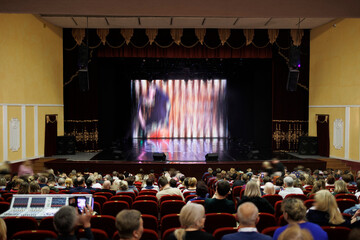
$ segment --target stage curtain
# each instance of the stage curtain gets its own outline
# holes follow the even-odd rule
[[[45,146],[44,153],[45,157],[51,156],[56,154],[56,147],[57,127],[57,115],[46,115],[45,118]]]
[[[75,136],[76,142],[76,150],[82,152],[94,152],[98,150],[98,120],[65,120],[65,131],[67,136]]]
[[[260,48],[255,47],[251,45],[238,49],[234,49],[226,45],[215,49],[211,49],[204,45],[198,45],[191,48],[188,48],[174,44],[167,48],[162,48],[157,46],[153,44],[148,46],[144,48],[137,48],[130,45],[124,45],[120,48],[99,47],[97,55],[99,57],[138,57],[145,58],[149,57],[154,58],[272,58],[272,50],[271,46]]]
[[[318,148],[318,153],[320,156],[329,157],[330,140],[329,137],[329,115],[317,115],[317,128]]]

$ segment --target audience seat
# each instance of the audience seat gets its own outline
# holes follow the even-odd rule
[[[274,226],[272,227],[268,227],[264,229],[261,233],[267,235],[271,236],[272,237],[273,237],[274,233],[276,230],[277,229],[281,227],[279,226]]]
[[[52,231],[44,230],[25,230],[23,231],[19,231],[15,233],[12,237],[12,239],[31,240],[35,239],[39,240],[52,239],[57,239],[57,234]]]
[[[10,239],[14,233],[21,231],[30,230],[37,230],[38,228],[38,224],[35,218],[31,217],[5,217],[4,220],[6,224],[7,228],[7,238]]]
[[[170,234],[176,230],[177,229],[179,228],[170,228],[172,229],[167,229],[166,231],[162,233],[162,238],[160,239],[164,240],[167,240]]]
[[[114,232],[116,232],[115,224],[116,220],[114,216],[102,215],[96,215],[91,217],[91,227],[93,228],[100,229],[104,230],[107,234],[109,236],[113,236]]]
[[[314,202],[315,202],[315,199],[309,199],[305,201],[304,200],[304,204],[306,207],[308,209],[312,207]]]
[[[0,202],[5,202],[5,199],[2,197],[0,197]],[[0,195],[1,195],[1,194],[0,193]]]
[[[104,230],[93,228],[91,228],[92,234],[93,232],[94,239],[99,240],[107,240],[109,239],[108,235]],[[78,236],[78,239],[85,239],[85,230],[83,229],[79,229],[77,236]]]
[[[134,201],[136,197],[136,194],[133,192],[120,192],[115,195],[126,195],[130,196],[133,200]]]
[[[338,207],[340,210],[342,212],[347,209],[354,206],[357,202],[353,200],[349,199],[336,199],[336,200]]]
[[[126,201],[129,205],[130,207],[133,203],[133,200],[131,196],[127,195],[116,195],[114,196],[113,196],[109,199],[112,201],[118,200],[119,201]]]
[[[274,207],[276,202],[279,201],[283,200],[282,196],[277,194],[270,195],[270,194],[268,195],[263,195],[262,198],[264,198]]]
[[[310,199],[315,199],[315,195],[317,194],[312,194],[307,198]]]
[[[157,217],[153,216],[154,215],[143,214],[141,215],[143,220],[143,225],[145,229],[149,229],[153,230],[157,232],[158,230],[158,222]]]
[[[168,214],[171,214],[176,213],[176,214],[180,213],[181,209],[185,204],[185,202],[181,200],[166,200],[168,201],[163,201],[160,206],[160,217],[162,217]]]
[[[97,196],[104,196],[108,199],[109,199],[114,195],[112,193],[108,192],[96,192],[92,195]]]
[[[99,202],[95,202],[94,200],[94,205],[93,209],[97,214],[101,215],[102,214],[102,210],[101,206]]]
[[[183,194],[184,198],[185,198],[190,195],[196,195],[196,190],[191,190],[193,191],[188,191],[184,193]]]
[[[206,213],[206,218],[205,225],[204,229],[208,232],[212,234],[216,229],[224,227],[236,227],[237,225],[236,219],[234,215],[227,213],[208,213],[207,215]]]
[[[45,230],[52,231],[56,233],[57,232],[53,224],[53,217],[47,217],[43,218],[40,222],[39,227],[38,229],[41,230]]]
[[[332,240],[347,239],[349,234],[351,230],[350,228],[337,226],[322,226],[321,228],[325,231],[327,232],[328,236],[328,240]]]
[[[157,217],[158,217],[158,205],[156,201],[148,200],[138,200],[132,203],[132,209],[135,209],[141,212],[142,214],[146,214],[151,215]]]
[[[220,240],[221,240],[223,236],[227,234],[235,233],[239,230],[238,229],[237,227],[222,227],[224,228],[219,228],[214,231],[213,235],[215,239]]]
[[[289,223],[285,220],[284,215],[282,215],[278,218],[277,225],[280,226],[284,226],[288,224]]]
[[[259,213],[259,218],[260,218],[258,223],[257,223],[256,227],[258,231],[259,232],[260,232],[264,229],[271,226],[276,226],[276,220],[274,215],[273,214],[265,213]]]
[[[159,201],[160,206],[162,203],[162,202],[170,200],[179,200],[183,201],[182,197],[178,195],[165,195],[161,197]]]
[[[155,230],[148,229],[144,229],[142,236],[140,239],[141,240],[158,240],[159,238],[157,232],[153,231]]]
[[[179,218],[179,214],[169,214],[162,217],[160,223],[162,233],[163,233],[167,230],[173,228],[180,228],[181,226]]]
[[[135,201],[140,200],[149,200],[157,202],[158,201],[155,195],[140,195],[136,197]]]
[[[349,199],[353,200],[357,202],[358,200],[354,194],[338,194],[334,197],[337,199]]]
[[[195,203],[205,205],[205,200],[194,200],[190,202]]]
[[[240,197],[240,193],[242,189],[242,186],[237,186],[233,188],[232,191],[232,198],[235,203],[235,199],[236,197]]]
[[[156,195],[158,191],[154,190],[142,190],[139,192],[139,196],[142,195],[151,195],[156,196]]]
[[[10,207],[10,203],[8,202],[0,202],[0,214],[1,214],[7,211],[7,209],[8,211]]]
[[[110,215],[116,217],[116,216],[121,210],[125,209],[129,209],[129,205],[127,202],[123,201],[119,201],[115,200],[117,201],[108,201],[103,204],[102,209],[102,214],[105,215]]]
[[[187,202],[191,199],[197,197],[197,195],[187,195],[185,199],[185,202]]]
[[[303,201],[307,200],[309,198],[304,194],[289,194],[285,196],[285,200],[287,198],[297,198]]]
[[[7,193],[2,193],[1,196],[2,197],[6,200],[4,201],[8,201],[8,198],[13,196],[13,193],[5,192]]]
[[[275,218],[278,219],[283,213],[281,209],[282,200],[276,202],[274,207],[275,211]]]

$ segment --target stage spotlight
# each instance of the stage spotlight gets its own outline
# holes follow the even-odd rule
[[[166,157],[165,153],[161,152],[154,152],[153,155],[153,160],[156,161],[166,161]]]
[[[208,161],[217,161],[218,159],[218,154],[216,153],[209,153],[205,155],[205,160]]]

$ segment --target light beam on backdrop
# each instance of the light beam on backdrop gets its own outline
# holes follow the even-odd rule
[[[135,92],[136,100],[135,106],[136,106],[133,129],[133,138],[210,138],[227,137],[227,121],[225,100],[226,94],[226,79],[210,79],[206,80],[196,79],[191,80],[157,80],[153,81],[141,80],[132,80],[132,85]]]

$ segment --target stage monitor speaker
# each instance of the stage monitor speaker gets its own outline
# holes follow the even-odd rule
[[[216,153],[209,153],[205,155],[205,160],[208,161],[217,161],[218,159],[218,154]]]
[[[80,90],[84,92],[89,90],[89,80],[88,69],[80,69],[78,73],[79,82],[79,86]]]
[[[299,141],[298,152],[300,155],[317,155],[318,153],[318,142],[317,137],[313,137],[301,136],[303,137],[299,137]]]
[[[297,86],[299,77],[299,70],[295,69],[289,69],[288,79],[287,81],[286,90],[289,91],[295,91],[297,90]]]
[[[154,152],[153,155],[153,160],[156,161],[164,161],[166,160],[166,156],[165,153],[161,152]]]
[[[58,136],[56,140],[57,151],[56,152],[57,155],[74,155],[75,153],[76,145],[76,141],[75,136]]]

